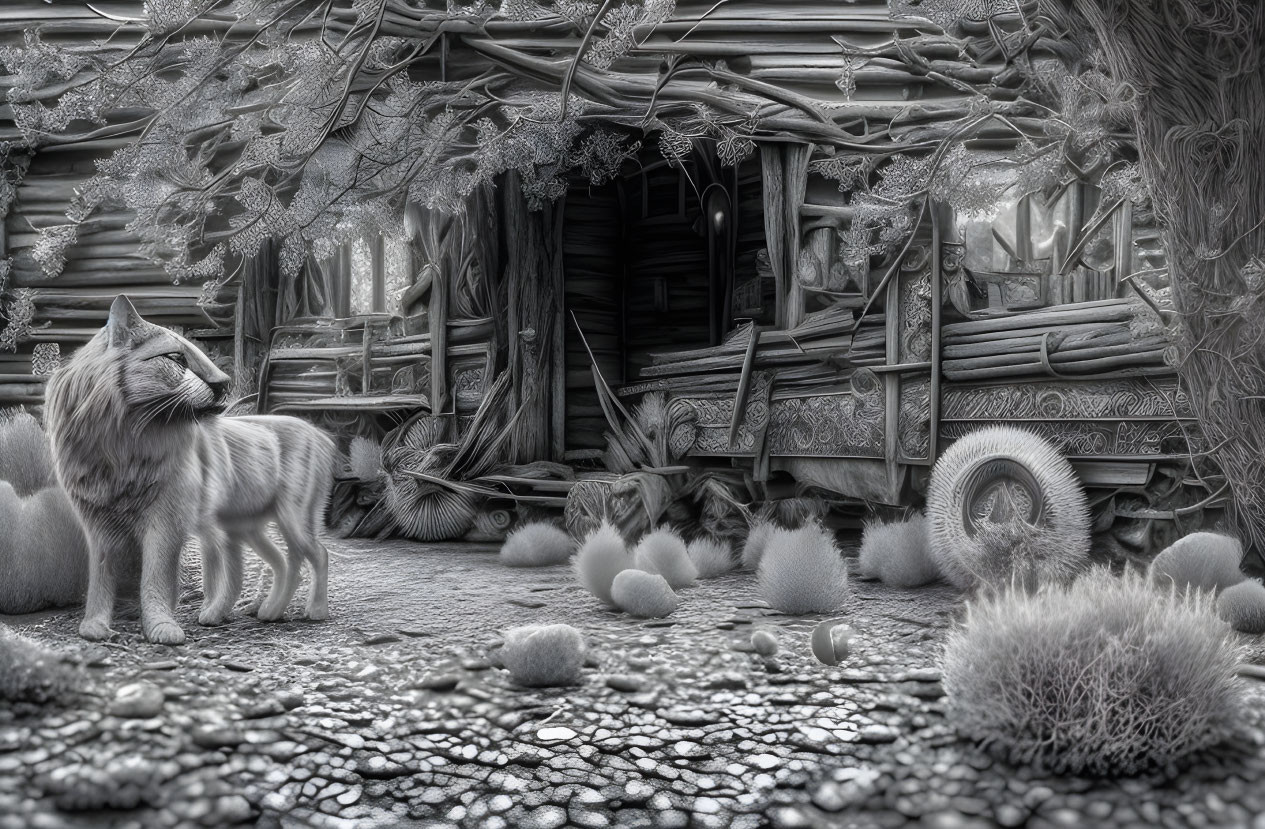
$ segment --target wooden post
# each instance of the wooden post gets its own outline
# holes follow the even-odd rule
[[[801,223],[800,211],[805,198],[809,157],[813,146],[804,144],[794,144],[784,148],[785,173],[784,178],[785,188],[782,208],[785,216],[784,223],[786,237],[784,254],[788,288],[785,323],[785,328],[793,328],[804,319],[804,293],[797,277],[798,262],[801,245],[800,233]]]
[[[552,344],[550,373],[551,381],[551,393],[546,400],[551,420],[550,439],[551,456],[554,461],[561,462],[565,451],[566,403],[566,335],[567,325],[565,295],[565,271],[564,252],[565,212],[566,195],[555,204],[552,215],[552,226],[546,240],[551,247],[549,251],[551,285],[553,291],[551,312],[553,317],[551,321]]]
[[[447,327],[450,275],[437,251],[431,251],[438,259],[430,291],[428,321],[431,349],[431,375],[430,405],[432,415],[443,414],[447,408],[447,385],[446,381],[447,361]]]
[[[372,263],[372,301],[371,310],[376,313],[386,313],[385,245],[385,241],[380,233],[369,243]]]
[[[785,168],[782,145],[763,142],[760,146],[762,175],[763,195],[765,205],[764,220],[766,243],[770,265],[775,277],[775,323],[778,328],[787,329],[787,297],[789,290],[785,251],[787,234],[785,222],[786,216],[783,208],[785,184]]]

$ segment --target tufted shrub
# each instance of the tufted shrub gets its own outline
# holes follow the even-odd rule
[[[941,576],[929,549],[926,520],[920,513],[906,520],[890,522],[870,522],[864,528],[859,556],[859,569],[863,576],[878,579],[890,586],[909,588],[919,586],[936,580]]]
[[[959,731],[1015,763],[1032,764],[1051,772],[1101,776],[1128,775],[1167,767],[1230,736],[1244,708],[1244,688],[1235,674],[1237,655],[1230,641],[1230,627],[1215,614],[1208,596],[1158,589],[1134,571],[1121,578],[1096,568],[1069,585],[1046,584],[1034,593],[1013,590],[987,593],[968,605],[965,622],[950,632],[944,652],[943,675],[949,718]]]
[[[771,533],[757,573],[761,594],[772,608],[787,614],[825,613],[839,609],[847,595],[847,570],[840,551],[831,535],[818,524],[811,522],[796,530],[776,530]]]
[[[624,570],[634,567],[633,557],[619,531],[608,522],[604,521],[585,538],[575,558],[575,570],[580,581],[590,592],[606,604],[614,606],[611,594],[611,585],[616,575]]]
[[[698,577],[698,570],[688,554],[688,548],[680,535],[671,529],[661,528],[646,534],[638,543],[634,551],[634,567],[649,573],[658,574],[664,577],[674,590],[692,585]]]
[[[571,537],[563,530],[552,523],[541,521],[526,524],[514,530],[506,539],[500,551],[500,560],[504,565],[516,567],[535,567],[566,563],[570,558],[574,548]]]

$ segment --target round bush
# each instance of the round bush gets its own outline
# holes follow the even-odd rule
[[[636,569],[628,569],[619,573],[613,581],[611,591],[615,605],[631,615],[644,618],[657,618],[666,617],[676,610],[678,603],[678,598],[668,582],[662,575],[649,573]]]
[[[549,686],[572,685],[578,682],[586,650],[584,639],[574,627],[565,624],[529,625],[506,630],[501,660],[517,683],[528,686]]]
[[[504,565],[516,567],[535,567],[566,563],[570,558],[574,547],[571,537],[564,531],[555,525],[547,522],[534,522],[522,526],[512,532],[506,539],[500,551],[500,560]]]
[[[948,718],[961,732],[1015,763],[1032,764],[1051,772],[1103,776],[1127,775],[1165,767],[1230,736],[1244,709],[1244,689],[1234,670],[1238,658],[1229,640],[1230,627],[1217,617],[1205,595],[1156,590],[1141,575],[1131,572],[1119,579],[1097,568],[1068,586],[1048,584],[1031,594],[1020,591],[993,592],[969,604],[964,623],[949,633],[944,655],[943,680],[948,700]]]
[[[1028,430],[1000,426],[980,429],[958,440],[936,461],[929,483],[926,508],[931,554],[941,573],[954,585],[966,589],[987,582],[1009,582],[1014,575],[1022,581],[1069,580],[1088,563],[1090,531],[1087,502],[1074,469],[1052,444]]]
[[[1219,615],[1236,630],[1246,633],[1255,634],[1265,633],[1265,587],[1253,579],[1247,579],[1224,589],[1217,598],[1217,610]]]
[[[847,595],[847,570],[841,554],[832,537],[820,525],[810,523],[796,530],[776,530],[770,536],[757,573],[761,594],[773,609],[789,614],[824,613],[839,609]]]
[[[674,590],[692,585],[698,577],[698,570],[688,554],[687,546],[679,534],[669,529],[659,529],[646,534],[638,543],[634,552],[635,567],[648,573],[658,574],[664,577]]]
[[[604,521],[585,538],[575,559],[576,576],[590,592],[606,604],[614,606],[611,594],[611,585],[616,575],[625,570],[634,567],[634,560],[621,534],[608,522]]]
[[[689,543],[687,550],[690,559],[693,563],[700,579],[708,579],[717,577],[734,569],[735,563],[731,546],[725,541],[714,536],[700,536]]]
[[[1156,556],[1149,568],[1150,577],[1160,586],[1174,585],[1183,590],[1191,589],[1217,592],[1245,580],[1239,566],[1244,555],[1241,543],[1233,537],[1211,532],[1195,532],[1179,539]]]
[[[919,586],[937,580],[941,574],[929,551],[926,519],[920,513],[906,520],[888,523],[872,522],[865,525],[859,555],[859,570],[865,577],[878,579],[890,586],[909,588]]]

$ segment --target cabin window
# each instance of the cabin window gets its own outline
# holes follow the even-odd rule
[[[992,216],[959,215],[956,220],[957,235],[965,247],[963,263],[971,279],[971,311],[1000,310],[1016,311],[1059,304],[1107,299],[1122,294],[1122,281],[1133,269],[1132,254],[1121,256],[1117,252],[1131,250],[1132,225],[1127,213],[1119,211],[1102,222],[1094,222],[1100,199],[1096,188],[1073,184],[1050,199],[1036,192],[1001,203]],[[1096,225],[1087,239],[1079,238],[1091,222]],[[1076,263],[1068,263],[1069,256],[1076,256]]]
[[[351,243],[350,272],[344,277],[350,280],[349,304],[348,313],[353,316],[377,313],[400,314],[401,297],[408,286],[410,263],[409,244],[403,236],[382,235],[374,237],[362,237]]]

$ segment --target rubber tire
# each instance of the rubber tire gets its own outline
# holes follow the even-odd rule
[[[967,486],[977,491],[996,479],[996,473],[1004,473],[1024,487],[1037,489],[1041,503],[1023,518],[1052,531],[1067,541],[1081,557],[1088,557],[1090,542],[1090,520],[1085,494],[1073,467],[1050,442],[1030,431],[1008,425],[980,428],[957,441],[936,460],[928,487],[926,512],[932,556],[944,577],[957,586],[965,589],[975,586],[975,577],[963,563],[978,552],[967,516]]]

